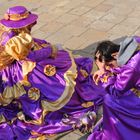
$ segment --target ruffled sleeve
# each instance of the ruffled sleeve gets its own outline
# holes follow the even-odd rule
[[[5,45],[5,52],[11,56],[15,59],[17,60],[21,60],[25,58],[26,58],[26,57],[28,54],[31,48],[32,44],[32,38],[29,34],[25,33],[22,33],[17,36],[12,37]]]
[[[134,87],[135,87],[135,82],[136,84],[137,79],[136,77],[138,73],[135,70],[135,69],[131,67],[125,66],[124,68],[123,66],[121,73],[120,73],[116,75],[110,74],[111,75],[107,74],[105,75],[101,78],[103,83],[103,86],[107,91],[108,92],[111,94],[115,93],[117,91],[122,92],[122,93]]]
[[[27,57],[31,60],[34,61],[38,62],[39,61],[44,60],[45,57],[45,59],[51,56],[52,51],[51,47],[45,47],[47,48],[38,49],[40,50],[31,51]]]
[[[100,76],[100,80],[102,84],[102,85],[107,91],[109,94],[118,95],[116,96],[124,94],[125,92],[134,88],[139,89],[140,87],[140,76],[139,78],[140,72],[140,66],[139,68],[140,60],[140,51],[139,51],[135,53],[128,62],[127,64],[123,65],[123,66],[113,70],[105,73],[101,78]]]
[[[37,50],[31,51],[27,57],[29,59],[33,61],[39,62],[40,61],[50,57],[55,58],[57,55],[57,49],[54,45],[48,44],[50,45],[46,45],[46,47],[42,47],[42,48]]]

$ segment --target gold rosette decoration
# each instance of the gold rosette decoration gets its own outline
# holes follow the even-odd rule
[[[29,89],[28,92],[28,97],[32,100],[37,101],[40,97],[40,90],[37,88],[33,87]]]
[[[50,64],[46,65],[44,68],[44,71],[45,75],[50,76],[54,76],[56,73],[56,67],[52,65],[48,65]]]

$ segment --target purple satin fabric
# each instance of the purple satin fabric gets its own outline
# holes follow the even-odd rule
[[[33,70],[28,76],[28,79],[32,86],[40,89],[42,96],[42,98],[45,98],[50,101],[56,101],[62,94],[65,88],[65,84],[64,73],[70,68],[71,64],[71,60],[68,53],[65,51],[59,51],[57,57],[54,59],[47,57],[46,53],[48,52],[42,53],[41,56],[43,59],[39,59],[41,60],[37,63],[36,62],[36,66]],[[57,73],[53,76],[47,77],[44,73],[44,67],[49,64],[55,66],[56,68]],[[32,57],[30,60],[35,60],[36,58],[38,62],[39,58]],[[50,50],[48,46],[47,50],[50,52]],[[43,53],[44,55],[44,57],[43,58]],[[37,54],[36,56],[38,56]]]
[[[55,112],[53,112],[47,115],[46,118],[46,123],[49,124],[41,128],[36,129],[37,132],[43,132],[49,134],[54,134],[67,131],[73,129],[72,125],[75,124],[79,123],[79,119],[87,112],[89,111],[97,113],[98,107],[102,104],[103,96],[105,95],[105,91],[100,86],[96,86],[93,81],[92,79],[92,75],[90,75],[91,69],[92,71],[93,62],[91,59],[87,58],[76,58],[75,61],[77,65],[78,72],[78,76],[76,80],[76,84],[75,91],[70,101],[61,109]],[[94,103],[94,106],[88,107],[89,108],[84,108],[82,105],[82,103],[89,101],[90,101]],[[79,69],[84,69],[88,72],[89,76],[85,78],[80,73]],[[90,123],[94,123],[95,121],[96,120],[88,122]],[[65,116],[66,114],[68,117],[67,119]]]
[[[32,130],[41,134],[55,134],[73,129],[72,124],[79,123],[80,118],[89,111],[97,113],[98,107],[102,104],[102,100],[105,93],[101,87],[97,87],[94,83],[92,79],[91,71],[93,64],[92,59],[86,58],[76,58],[75,62],[77,66],[78,76],[76,80],[76,84],[75,91],[72,97],[68,103],[64,107],[57,111],[47,114],[44,121],[42,125],[37,125],[29,124],[23,121],[17,119],[10,125],[6,122],[0,124],[1,129],[0,130],[0,138],[4,137],[4,140],[15,140],[13,139],[22,140],[26,140],[34,136],[30,135]],[[51,48],[48,43],[42,40],[36,39],[34,41],[40,45],[46,43],[48,47],[35,51],[31,51],[26,59],[31,61],[36,62],[36,66],[33,71],[28,74],[28,79],[32,86],[37,88],[41,91],[41,96],[39,100],[35,101],[31,100],[28,96],[28,94],[24,94],[19,98],[12,101],[9,105],[5,106],[0,106],[0,114],[4,116],[8,122],[17,116],[17,114],[21,111],[23,112],[27,120],[34,120],[39,119],[42,112],[41,104],[41,100],[44,99],[50,101],[56,101],[62,94],[65,88],[65,83],[64,74],[72,65],[70,56],[67,52],[63,50],[59,50],[56,59],[50,57],[52,52]],[[22,65],[23,61],[15,61],[9,66],[0,72],[0,92],[2,93],[7,86],[11,87],[23,79],[22,69]],[[44,72],[44,68],[46,64],[55,65],[57,73],[54,76],[50,77],[45,76]],[[94,102],[94,106],[86,108],[80,104],[84,103],[88,101]],[[80,73],[80,69],[84,69],[89,74],[86,78]],[[28,92],[30,87],[24,86],[25,91]],[[94,119],[89,121],[90,124],[94,123]],[[21,105],[20,109],[17,104],[15,104],[19,102]],[[3,77],[7,79],[7,81],[2,81]],[[67,114],[68,118],[65,117]],[[7,135],[8,132],[10,136]]]
[[[134,139],[135,140],[139,140],[140,138],[140,98],[133,92],[130,89],[134,88],[138,90],[140,89],[140,66],[139,68],[140,60],[140,51],[137,51],[132,57],[125,65],[120,68],[114,69],[114,74],[116,71],[117,76],[111,76],[108,80],[108,82],[103,84],[103,87],[107,90],[108,94],[104,96],[103,111],[103,125],[102,130],[98,131],[93,131],[93,132],[88,138],[88,140],[130,140]]]
[[[8,40],[14,36],[15,36],[15,32],[11,31],[10,32],[6,31],[8,32],[4,32],[1,37],[1,41],[0,43],[3,47],[7,42]]]

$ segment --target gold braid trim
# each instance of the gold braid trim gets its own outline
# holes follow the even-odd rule
[[[27,18],[29,16],[29,12],[27,10],[25,13],[21,14],[10,14],[6,13],[4,16],[5,19],[8,20],[17,21]]]
[[[59,99],[53,102],[48,101],[46,100],[42,100],[41,102],[43,109],[47,109],[49,111],[54,111],[58,110],[64,106],[71,98],[74,92],[76,83],[75,80],[77,76],[77,72],[76,65],[73,58],[71,52],[70,55],[72,61],[72,65],[69,69],[69,70],[65,72],[64,76],[66,84],[65,89],[63,93]]]

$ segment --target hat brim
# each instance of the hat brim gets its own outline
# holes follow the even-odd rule
[[[14,28],[15,29],[25,27],[33,23],[37,20],[38,16],[35,14],[31,14],[28,16],[29,17],[18,21],[7,20],[5,19],[0,20],[0,23],[5,26],[9,28]]]

